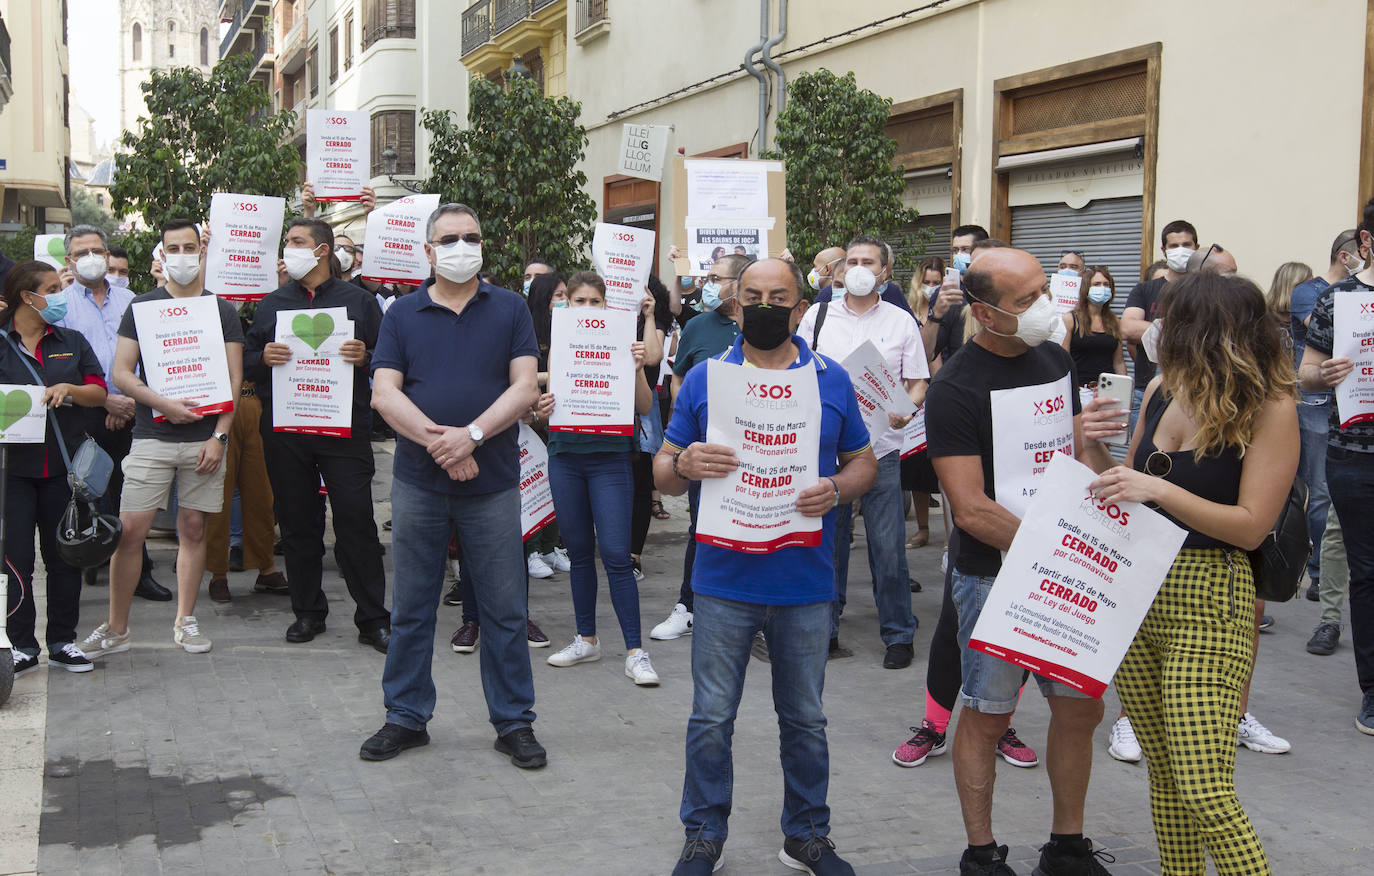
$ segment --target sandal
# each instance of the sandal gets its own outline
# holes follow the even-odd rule
[[[920,528],[906,543],[907,549],[914,549],[926,546],[930,540],[930,533],[929,528]]]
[[[671,518],[671,514],[665,510],[661,500],[653,500],[651,503],[651,512],[653,517],[660,520],[666,520]]]

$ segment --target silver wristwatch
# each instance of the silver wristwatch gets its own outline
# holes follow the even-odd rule
[[[474,444],[479,447],[483,445],[485,438],[483,431],[474,423],[467,425],[468,433]]]
[[[223,445],[227,446],[229,442],[229,433],[217,432],[212,433],[212,437],[219,441]]]

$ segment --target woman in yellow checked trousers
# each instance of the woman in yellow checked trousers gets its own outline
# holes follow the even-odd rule
[[[1149,502],[1189,533],[1114,680],[1147,757],[1152,815],[1165,876],[1204,876],[1209,852],[1219,875],[1270,873],[1265,851],[1234,790],[1234,763],[1242,694],[1252,667],[1254,584],[1246,550],[1256,548],[1276,521],[1296,472],[1299,448],[1292,366],[1277,320],[1267,310],[1262,292],[1247,279],[1197,271],[1170,285],[1163,299],[1157,349],[1160,374],[1149,384],[1127,458],[1132,466],[1108,469],[1091,486],[1101,501]]]

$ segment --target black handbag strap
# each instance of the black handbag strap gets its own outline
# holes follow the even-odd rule
[[[813,327],[812,340],[811,348],[813,353],[817,351],[819,334],[826,319],[830,302],[826,301],[819,304],[817,317]]]
[[[53,408],[47,408],[47,415],[57,441],[67,472],[70,473],[72,469],[71,459],[61,431],[56,420]],[[14,340],[12,334],[6,330],[5,335],[11,346],[38,385],[47,388],[45,383],[29,361],[29,356]]]

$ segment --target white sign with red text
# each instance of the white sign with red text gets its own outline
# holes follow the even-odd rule
[[[1352,370],[1334,390],[1341,427],[1374,421],[1374,291],[1362,291],[1341,290],[1334,295],[1332,358],[1347,357],[1355,364]]]
[[[707,361],[708,417],[706,441],[734,448],[740,465],[725,477],[702,479],[696,534],[697,542],[749,553],[770,553],[788,546],[820,546],[822,517],[804,517],[796,508],[797,495],[818,482],[821,408],[815,368],[808,366],[785,370],[765,370],[726,363],[714,358]]]
[[[548,390],[555,396],[555,406],[549,422],[549,430],[575,433],[632,436],[634,432],[634,405],[636,370],[631,346],[635,341],[637,313],[592,307],[555,308],[551,317]]]
[[[869,432],[871,441],[875,441],[890,428],[888,415],[905,416],[912,413],[916,408],[897,375],[889,366],[882,354],[871,341],[866,341],[841,362],[850,378],[864,422]]]
[[[365,256],[362,279],[377,282],[394,282],[413,286],[420,285],[431,276],[431,267],[424,250],[427,223],[430,216],[439,206],[439,194],[417,194],[398,199],[373,211],[366,217]]]
[[[189,298],[175,298],[139,302],[132,304],[145,382],[154,392],[168,399],[190,400],[190,410],[205,416],[234,410],[234,400],[230,385],[222,324],[219,313],[219,303],[213,294]],[[165,422],[167,418],[155,413],[155,422]]]
[[[916,409],[913,416],[903,431],[903,438],[900,453],[903,460],[927,449],[927,438],[924,405]]]
[[[993,432],[995,501],[1015,515],[1022,519],[1051,460],[1058,454],[1073,456],[1074,423],[1070,380],[1067,374],[1058,380],[1039,385],[991,391],[991,403]]]
[[[1051,295],[1058,309],[1061,314],[1069,313],[1076,309],[1079,303],[1082,278],[1075,276],[1070,276],[1056,273],[1050,277],[1050,289]]]
[[[278,287],[277,263],[285,206],[284,198],[215,192],[212,197],[209,215],[209,237],[205,269],[205,288],[223,298],[238,301],[257,301]]]
[[[307,180],[312,184],[315,200],[321,202],[356,202],[362,199],[362,189],[370,180],[370,141],[369,118],[367,112],[332,109],[307,109]]]
[[[606,303],[609,308],[637,312],[645,294],[654,256],[655,231],[620,225],[596,223],[592,247],[594,269],[603,279],[606,289]]]
[[[546,447],[536,432],[522,421],[519,425],[518,441],[520,468],[521,527],[525,541],[553,521],[556,517],[548,474],[548,455]]]
[[[354,338],[354,326],[344,307],[278,311],[275,341],[289,346],[292,355],[286,363],[272,369],[272,418],[274,431],[340,437],[351,437],[353,394],[355,367],[344,361],[338,350],[343,343]]]
[[[1102,503],[1087,489],[1097,475],[1086,466],[1061,454],[1049,463],[1035,498],[1031,501],[972,632],[968,646],[1099,698],[1111,681],[1187,536],[1185,531],[1138,502]]]

